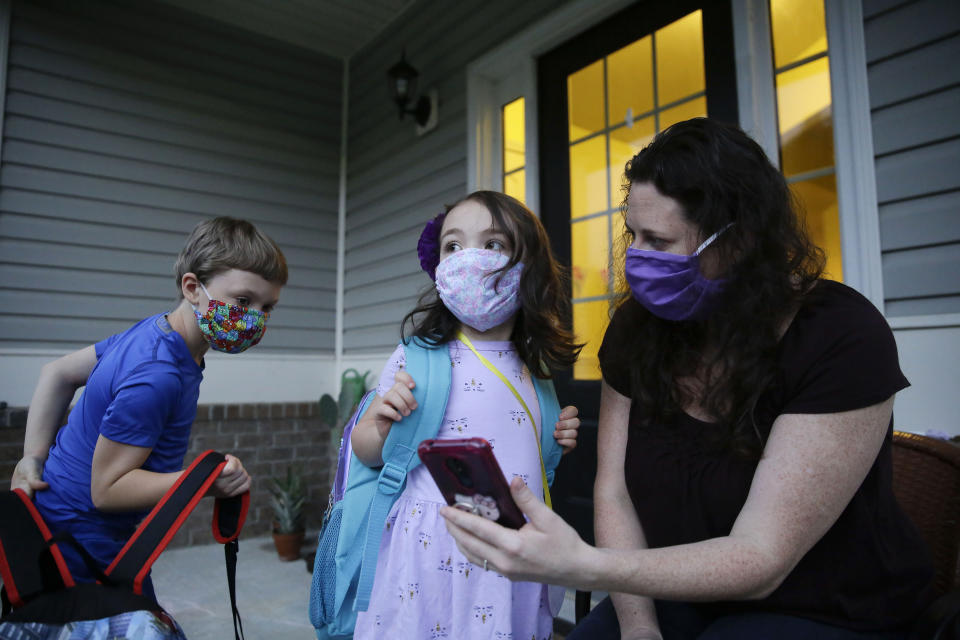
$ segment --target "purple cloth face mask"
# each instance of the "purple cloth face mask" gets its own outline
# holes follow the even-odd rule
[[[711,280],[703,276],[699,267],[699,254],[730,226],[730,223],[701,244],[691,256],[627,247],[625,261],[625,275],[634,298],[653,314],[665,320],[678,321],[700,318],[708,311],[725,287],[727,280],[722,278]]]
[[[504,273],[494,273],[509,263],[509,257],[492,250],[480,249],[461,249],[442,260],[436,268],[436,287],[441,301],[461,322],[481,332],[500,325],[508,320],[520,309],[519,288],[523,265],[518,263]]]

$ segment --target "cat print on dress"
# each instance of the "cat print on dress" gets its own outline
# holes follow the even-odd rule
[[[432,536],[424,532],[421,532],[418,537],[419,544],[422,544],[424,549],[427,549],[432,539]]]
[[[483,381],[479,381],[475,378],[472,378],[468,381],[464,382],[464,392],[485,392]]]
[[[448,431],[460,434],[464,434],[468,429],[468,420],[466,417],[454,418],[456,419],[445,420],[444,423]]]
[[[408,583],[404,585],[399,586],[399,597],[401,601],[411,601],[420,594],[420,583]]]
[[[494,607],[491,605],[473,606],[474,619],[481,622],[482,625],[493,621]]]
[[[453,571],[452,557],[448,556],[445,561],[443,559],[438,567],[438,570],[445,573],[452,573]]]
[[[521,426],[525,424],[528,420],[525,410],[521,409],[516,409],[514,410],[510,410],[509,413],[511,421]]]

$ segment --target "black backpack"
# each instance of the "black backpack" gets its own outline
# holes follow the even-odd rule
[[[142,522],[109,566],[104,569],[68,534],[52,535],[33,503],[22,490],[0,492],[0,576],[3,580],[0,640],[27,638],[58,638],[65,627],[71,630],[71,638],[104,637],[128,637],[128,632],[141,637],[163,640],[184,638],[182,630],[154,599],[142,593],[142,584],[153,564],[225,466],[226,457],[214,451],[207,451],[196,459]],[[249,491],[240,496],[214,501],[213,537],[224,545],[228,586],[236,639],[243,638],[242,626],[236,605],[235,578],[238,539],[249,505]],[[70,574],[59,548],[60,544],[72,544],[98,579],[97,583],[77,583]]]

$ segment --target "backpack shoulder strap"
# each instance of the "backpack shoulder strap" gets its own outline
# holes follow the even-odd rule
[[[30,499],[21,489],[0,492],[0,573],[7,596],[13,608],[19,608],[33,597],[43,592],[74,586],[74,581],[57,545],[50,543],[52,534]],[[43,558],[48,547],[54,566],[44,566]]]
[[[406,369],[416,383],[412,393],[419,407],[405,418],[400,427],[391,429],[384,443],[384,464],[378,477],[376,491],[369,509],[354,611],[365,611],[369,604],[384,523],[393,505],[404,488],[407,473],[421,462],[415,451],[421,441],[435,436],[442,422],[450,392],[451,378],[449,352],[446,344],[432,346],[414,338],[405,344]]]
[[[202,454],[193,462],[141,523],[123,548],[107,568],[105,574],[116,581],[132,583],[135,594],[142,594],[142,584],[151,567],[213,483],[226,463],[225,456],[212,450]],[[249,503],[249,493],[229,499],[217,499],[215,510],[214,535],[217,540],[224,543],[236,539],[246,514]]]
[[[135,532],[105,571],[107,577],[116,581],[132,584],[134,593],[142,595],[142,584],[152,566],[216,479],[227,462],[224,455],[209,449],[196,458],[138,527]],[[247,514],[250,498],[249,491],[238,496],[215,499],[213,520],[213,537],[224,546],[227,578],[236,639],[243,638],[242,624],[236,604],[235,577],[238,538]]]
[[[553,436],[554,426],[559,419],[560,407],[552,380],[548,379],[541,379],[534,377],[533,380],[540,407],[541,423],[541,450],[548,483],[552,486],[555,475],[555,471],[562,455],[562,449]]]

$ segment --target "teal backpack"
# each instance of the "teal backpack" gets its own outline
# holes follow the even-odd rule
[[[350,445],[350,435],[353,427],[369,406],[375,392],[368,392],[345,427],[339,453],[337,475],[331,491],[331,499],[318,540],[309,605],[309,615],[319,640],[336,640],[352,638],[358,612],[367,610],[374,580],[378,553],[386,519],[393,505],[404,489],[407,473],[421,463],[415,451],[422,440],[435,437],[443,420],[451,384],[451,367],[447,344],[431,346],[415,338],[404,344],[406,362],[405,369],[417,383],[412,392],[419,407],[403,420],[403,428],[391,429],[384,444],[384,465],[379,469],[368,468],[356,458]],[[558,420],[560,409],[552,381],[533,378],[540,407],[542,430],[540,443],[548,483],[552,484],[555,470],[562,453],[550,427]]]

